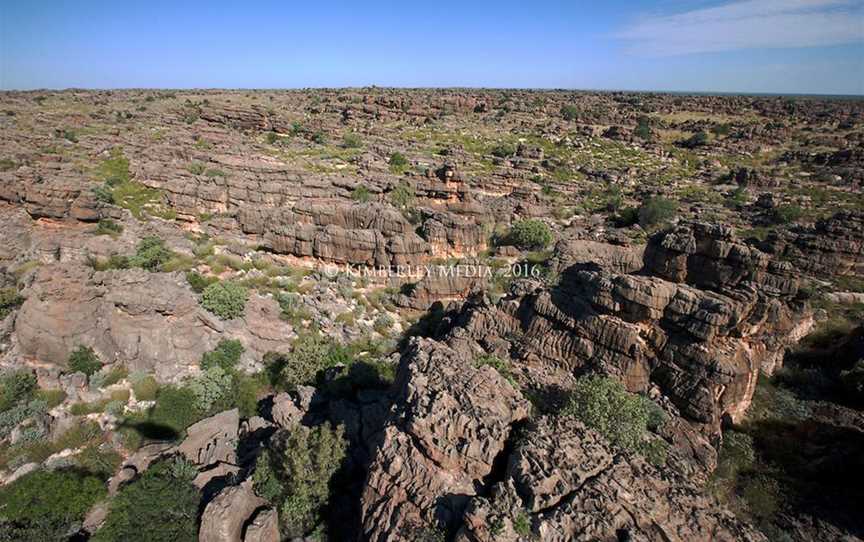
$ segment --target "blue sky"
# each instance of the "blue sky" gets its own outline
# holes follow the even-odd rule
[[[449,86],[864,94],[864,0],[614,1],[420,1],[240,2],[82,1],[0,0],[0,89],[88,87],[92,88],[154,87],[291,88],[333,86]]]

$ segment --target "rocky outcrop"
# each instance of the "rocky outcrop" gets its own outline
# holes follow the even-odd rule
[[[242,209],[238,215],[238,221],[242,230],[247,233],[260,235],[264,245],[275,252],[294,256],[315,258],[337,263],[378,267],[386,267],[398,265],[417,265],[430,253],[429,245],[413,231],[413,227],[394,209],[370,204],[358,206],[345,203],[328,202],[324,204],[306,203],[295,210],[259,208],[255,209]]]
[[[598,540],[616,540],[687,541],[691,540],[758,541],[766,540],[759,532],[738,520],[691,482],[667,469],[658,470],[640,457],[615,450],[601,437],[574,419],[544,417],[519,441],[509,459],[504,480],[498,483],[490,497],[474,497],[466,511],[464,525],[455,539],[461,542],[512,541],[534,538],[546,541]],[[530,526],[531,536],[526,536],[525,530]]]
[[[469,497],[475,495],[493,469],[497,457],[504,450],[513,423],[527,417],[529,404],[512,386],[491,367],[475,367],[473,360],[464,358],[446,346],[430,340],[414,340],[401,359],[396,385],[398,391],[395,409],[381,436],[370,467],[362,497],[362,526],[364,540],[383,541],[411,539],[411,532],[439,523],[452,524],[458,521]]]
[[[56,219],[69,218],[85,221],[95,221],[103,216],[103,205],[97,201],[87,183],[82,183],[76,172],[59,169],[51,171],[50,176],[43,176],[36,173],[29,168],[22,168],[13,173],[0,173],[0,200],[22,206],[32,218],[52,218]],[[111,215],[105,211],[104,216]]]
[[[238,337],[247,349],[245,356],[259,358],[264,352],[288,348],[292,328],[280,318],[280,311],[274,300],[250,300],[247,307],[248,318],[225,323],[203,310],[181,274],[151,273],[138,269],[98,272],[84,266],[53,264],[42,266],[38,271],[31,286],[22,293],[27,297],[15,321],[15,337],[21,355],[52,364],[64,366],[71,351],[81,345],[93,347],[103,363],[123,362],[130,370],[154,371],[160,380],[172,380],[193,373],[202,353],[213,348],[223,334]]]
[[[187,429],[187,438],[179,445],[177,450],[191,462],[201,467],[206,467],[219,462],[237,464],[236,450],[238,441],[239,415],[238,409],[232,409],[215,415],[195,423]]]
[[[590,370],[617,377],[630,391],[645,391],[656,382],[688,419],[703,424],[705,432],[717,434],[724,416],[739,419],[749,405],[760,370],[774,371],[786,346],[800,338],[813,320],[803,307],[789,306],[798,287],[787,267],[773,263],[768,256],[734,240],[729,232],[698,225],[681,228],[653,239],[645,254],[645,267],[661,277],[615,273],[577,264],[565,271],[556,287],[539,289],[496,306],[483,302],[469,302],[452,319],[446,342],[462,351],[481,348],[512,357],[536,371],[533,376],[548,385],[564,385],[555,370],[578,375]]]
[[[277,512],[273,509],[267,509],[257,512],[246,530],[243,542],[280,542],[280,537]]]
[[[864,275],[864,212],[840,212],[825,220],[821,220],[812,228],[794,230],[790,232],[777,234],[769,238],[765,245],[769,251],[793,263],[795,268],[818,278],[841,275]]]
[[[201,523],[198,538],[199,542],[236,542],[246,540],[269,540],[265,538],[243,538],[244,527],[257,511],[265,507],[268,503],[256,495],[252,488],[252,481],[248,480],[237,486],[228,487],[222,491],[207,505],[201,518]]]
[[[574,240],[562,240],[556,245],[553,266],[554,271],[560,272],[575,265],[593,264],[610,271],[620,273],[632,273],[640,270],[643,266],[644,245],[630,245],[626,246],[585,239],[576,239]]]

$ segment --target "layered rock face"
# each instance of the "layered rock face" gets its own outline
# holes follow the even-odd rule
[[[303,200],[290,209],[260,207],[240,209],[237,219],[243,233],[261,236],[264,246],[275,252],[300,257],[311,257],[330,262],[378,267],[418,265],[433,255],[438,256],[467,253],[473,254],[486,247],[482,228],[477,222],[444,212],[430,213],[419,229],[423,233],[423,237],[414,232],[417,227],[406,220],[401,213],[391,207],[373,203],[360,205],[333,200],[315,201]]]
[[[194,371],[202,352],[212,349],[225,331],[241,340],[247,349],[247,358],[258,358],[267,352],[285,348],[290,344],[291,327],[279,318],[281,312],[273,299],[255,298],[246,306],[246,318],[228,322],[220,321],[202,309],[181,274],[151,273],[141,270],[95,272],[90,268],[74,264],[53,264],[42,266],[25,292],[27,296],[15,320],[15,338],[21,355],[61,367],[65,366],[69,353],[80,345],[91,346],[105,363],[122,362],[128,369],[154,372],[160,380],[175,380]]]
[[[761,541],[766,539],[753,528],[742,523],[710,497],[705,496],[698,486],[673,471],[656,469],[640,457],[616,451],[603,438],[574,419],[545,417],[538,420],[510,455],[503,480],[497,484],[489,497],[474,497],[466,511],[465,522],[456,537],[458,542],[524,541],[524,528],[517,527],[518,523],[529,524],[543,541],[599,540],[687,541],[692,540]]]
[[[768,256],[735,240],[728,230],[696,223],[653,238],[646,249],[644,274],[622,274],[600,269],[595,264],[576,265],[565,271],[558,287],[542,289],[495,307],[484,303],[466,305],[454,319],[456,326],[449,333],[449,342],[464,349],[482,347],[513,356],[542,373],[554,368],[573,375],[595,370],[619,378],[631,391],[645,391],[652,382],[659,385],[686,417],[703,425],[708,433],[717,433],[723,416],[739,419],[749,405],[760,369],[769,373],[775,369],[786,345],[800,337],[812,323],[806,312],[789,306],[798,287],[788,265],[772,261]]]
[[[476,494],[492,471],[498,456],[504,449],[513,423],[528,417],[529,404],[512,386],[491,367],[475,368],[473,360],[464,358],[445,345],[429,340],[414,341],[403,355],[395,385],[398,391],[395,409],[385,427],[371,464],[362,497],[363,539],[375,541],[407,540],[438,522],[453,524],[458,522],[469,497]]]
[[[820,278],[842,275],[864,276],[864,212],[844,212],[836,214],[828,219],[817,222],[813,228],[802,229],[770,238],[766,244],[769,251],[794,263],[797,269]]]
[[[394,409],[375,450],[361,501],[364,540],[380,541],[415,540],[439,526],[458,529],[456,541],[526,540],[526,528],[539,535],[540,540],[614,540],[626,533],[634,540],[765,540],[757,531],[735,519],[733,515],[699,490],[699,476],[685,476],[677,468],[656,469],[639,456],[614,448],[603,438],[571,417],[542,417],[517,430],[529,412],[524,396],[490,367],[475,368],[470,358],[442,343],[425,339],[414,341],[403,356],[396,385],[398,394]]]

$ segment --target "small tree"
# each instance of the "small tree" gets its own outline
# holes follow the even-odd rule
[[[657,197],[646,200],[638,209],[638,220],[640,225],[644,228],[648,229],[671,220],[676,215],[677,209],[677,203],[666,198]]]
[[[554,237],[550,229],[544,222],[534,219],[526,219],[514,223],[508,235],[508,241],[523,250],[541,250],[545,248],[553,241]]]
[[[393,205],[400,208],[406,208],[413,204],[415,196],[413,187],[409,183],[402,181],[390,192],[390,200]]]
[[[332,428],[328,423],[311,428],[298,426],[290,431],[281,433],[274,437],[271,449],[259,457],[253,477],[256,491],[278,507],[284,535],[290,538],[302,536],[313,530],[321,521],[320,514],[330,495],[329,488],[330,480],[340,467],[346,455],[346,443],[342,426]]]
[[[68,367],[73,372],[80,372],[85,374],[89,377],[101,369],[102,364],[92,348],[81,345],[71,353],[68,359]]]
[[[230,340],[224,339],[219,342],[214,350],[203,354],[200,365],[203,370],[207,370],[215,366],[221,367],[227,374],[233,371],[245,349],[239,340]]]
[[[572,105],[564,105],[561,109],[561,114],[564,120],[571,121],[577,120],[579,115],[579,110],[576,106]]]
[[[597,431],[613,443],[623,448],[633,450],[637,448],[647,428],[649,418],[648,413],[638,396],[628,393],[620,383],[611,378],[598,376],[589,376],[577,380],[564,412],[577,418],[587,426]]]
[[[652,134],[650,126],[650,121],[648,117],[641,115],[637,120],[637,125],[634,131],[634,135],[639,138],[645,140],[649,140],[652,138]]]
[[[204,289],[201,303],[203,307],[214,314],[221,319],[228,320],[238,318],[244,315],[245,311],[245,305],[248,298],[248,291],[241,285],[232,281],[225,281],[212,284]]]

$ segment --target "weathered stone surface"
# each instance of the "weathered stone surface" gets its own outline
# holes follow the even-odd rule
[[[278,519],[277,513],[273,508],[268,508],[257,513],[252,521],[248,526],[244,535],[243,542],[279,542],[280,538]]]
[[[154,372],[159,380],[174,380],[193,373],[202,353],[215,347],[223,333],[240,339],[246,349],[245,360],[259,360],[264,352],[287,349],[292,336],[290,326],[280,318],[281,311],[274,300],[253,296],[248,303],[246,318],[225,323],[203,310],[181,274],[151,273],[138,269],[94,273],[91,269],[82,266],[53,264],[40,267],[31,286],[25,292],[27,299],[21,308],[15,322],[15,337],[22,355],[61,366],[65,365],[70,352],[80,345],[91,346],[105,363],[121,362],[131,370]]]
[[[774,280],[767,277],[786,277],[775,273],[767,255],[739,246],[726,232],[696,227],[679,229],[656,240],[669,246],[646,251],[646,266],[671,279],[588,270],[578,264],[563,272],[558,286],[539,290],[498,306],[467,303],[453,319],[447,342],[463,350],[482,348],[515,353],[524,364],[539,368],[555,367],[571,372],[592,370],[618,377],[631,391],[644,391],[655,381],[687,418],[703,424],[708,432],[718,433],[723,416],[739,419],[749,405],[760,370],[774,371],[786,346],[799,339],[813,322],[806,309],[789,306],[796,288],[794,281]],[[744,262],[757,262],[758,269],[769,270],[751,277],[739,271]],[[712,259],[704,254],[721,254]]]
[[[491,498],[474,498],[467,509],[465,523],[456,538],[459,542],[499,540],[491,526],[498,525],[504,535],[500,540],[516,540],[512,526],[517,514],[526,515],[535,537],[545,541],[598,540],[617,540],[624,534],[633,540],[679,541],[700,540],[765,540],[761,533],[736,519],[692,483],[671,471],[656,469],[639,457],[613,450],[603,438],[573,419],[544,417],[539,420],[526,437],[520,440],[511,456],[504,481],[497,485]]]
[[[415,340],[403,356],[397,378],[398,396],[394,413],[385,429],[370,467],[362,498],[363,538],[379,541],[404,539],[407,531],[433,523],[436,518],[448,523],[458,521],[468,497],[476,493],[478,486],[491,471],[496,458],[503,449],[513,423],[528,416],[528,402],[491,367],[476,368],[471,360],[463,358],[450,348],[430,340]]]
[[[237,486],[228,487],[221,492],[207,505],[201,518],[201,524],[198,538],[200,542],[237,542],[242,540],[243,527],[259,508],[266,506],[266,501],[255,494],[252,488],[252,481],[248,480]]]
[[[827,219],[818,221],[813,228],[801,228],[790,232],[772,236],[765,244],[768,250],[794,263],[796,269],[820,278],[827,276],[842,275],[864,276],[864,212],[840,212]]]
[[[208,466],[218,462],[237,464],[236,452],[239,426],[239,413],[237,409],[232,410],[225,411],[195,423],[187,429],[187,436],[178,449],[187,459],[197,465]]]

